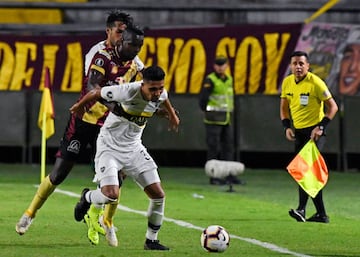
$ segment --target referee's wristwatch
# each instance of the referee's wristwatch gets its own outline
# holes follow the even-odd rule
[[[324,131],[324,126],[320,125],[318,126],[321,131]]]

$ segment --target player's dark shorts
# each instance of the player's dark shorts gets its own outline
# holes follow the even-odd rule
[[[91,148],[93,157],[96,150],[96,140],[100,130],[101,126],[92,124],[85,122],[71,114],[68,123],[63,136],[60,143],[60,146],[56,155],[56,156],[68,161],[72,161],[76,162],[81,154],[86,149],[89,144]]]

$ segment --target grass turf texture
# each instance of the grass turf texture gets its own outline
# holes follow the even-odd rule
[[[0,193],[1,197],[0,210],[0,256],[16,257],[85,256],[99,257],[112,256],[158,256],[191,257],[208,256],[200,245],[200,229],[215,224],[223,225],[230,234],[236,236],[231,239],[229,249],[221,255],[228,256],[265,257],[286,256],[322,256],[351,257],[360,256],[360,245],[358,241],[360,234],[359,173],[331,173],[328,184],[324,190],[324,199],[330,220],[330,224],[309,223],[299,223],[289,217],[287,212],[291,208],[295,208],[297,204],[297,186],[289,174],[283,170],[246,170],[242,177],[248,184],[234,187],[235,192],[226,192],[228,186],[212,186],[208,184],[208,179],[202,169],[160,167],[160,173],[167,196],[166,201],[165,216],[172,219],[184,221],[197,227],[191,228],[180,226],[173,222],[165,221],[159,235],[160,242],[170,247],[171,252],[143,251],[143,246],[147,220],[143,215],[120,210],[116,213],[115,224],[118,228],[119,247],[115,248],[109,247],[102,235],[98,246],[92,246],[86,237],[86,227],[84,223],[76,222],[73,217],[73,208],[79,197],[73,197],[59,193],[53,193],[38,214],[32,225],[25,235],[19,236],[15,231],[15,224],[29,204],[36,190],[34,185],[39,183],[40,166],[0,164]],[[94,188],[90,166],[77,165],[65,182],[58,188],[79,194],[84,186]],[[128,178],[124,183],[121,204],[132,209],[145,212],[149,203],[145,194]],[[254,239],[287,249],[295,254],[280,253],[243,240]],[[310,198],[307,213],[308,217],[315,212]],[[193,198],[193,193],[203,195],[205,199]]]

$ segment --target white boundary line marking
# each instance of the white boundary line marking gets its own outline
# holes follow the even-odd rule
[[[230,234],[231,239],[238,239],[270,250],[276,252],[287,254],[298,257],[314,257],[312,256],[295,252],[289,250],[285,248],[280,247],[274,244],[269,243],[260,241],[256,239],[241,237],[236,235]],[[197,226],[194,225],[185,221],[164,217],[164,221],[171,222],[177,225],[184,227],[199,230],[203,232],[204,228]],[[118,209],[122,210],[127,212],[134,213],[145,216],[148,214],[144,211],[135,210],[128,207],[122,205],[118,205]],[[55,193],[56,192],[73,197],[79,198],[81,196],[80,195],[72,192],[58,189],[55,189]]]

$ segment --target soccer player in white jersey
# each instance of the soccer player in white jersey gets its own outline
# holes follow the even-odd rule
[[[56,188],[59,185],[64,181],[81,155],[87,148],[88,144],[91,146],[91,150],[95,151],[94,146],[99,131],[107,114],[107,106],[98,103],[94,103],[94,108],[92,112],[87,113],[86,117],[81,118],[70,115],[67,127],[66,127],[56,156],[56,160],[52,169],[48,176],[42,181],[29,205],[15,226],[16,232],[20,235],[24,235],[31,225],[38,211],[44,204]],[[125,12],[115,10],[109,13],[106,23],[106,28],[107,38],[98,48],[111,49],[116,45],[122,45],[122,36],[127,27],[134,23],[131,16]],[[133,60],[138,52],[129,59],[123,57],[129,55],[129,49],[132,49],[133,42],[129,42],[128,39],[126,48],[122,47],[122,52],[121,65],[116,69],[119,73],[113,74],[113,78],[116,74],[116,83],[120,80],[127,82],[132,81],[138,72],[143,68],[143,64],[137,60],[138,66]],[[89,226],[88,237],[93,244],[97,244],[99,240],[98,232],[105,233],[98,223],[96,218],[100,215],[101,208],[98,213],[92,211],[94,223],[90,224],[90,215],[86,221],[87,225]],[[80,97],[89,90],[88,77],[88,70],[92,69],[88,66],[92,63],[92,58],[97,52],[87,55],[86,64],[86,69],[83,86]],[[106,219],[107,207],[104,214]],[[104,86],[101,82],[99,85]]]
[[[162,188],[156,164],[142,143],[141,139],[147,120],[162,106],[167,109],[170,129],[177,131],[180,121],[169,101],[167,92],[164,88],[164,82],[165,72],[158,66],[151,66],[143,70],[143,80],[131,83],[126,83],[121,86],[111,86],[93,89],[78,102],[70,108],[71,113],[83,114],[86,104],[95,100],[104,100],[117,103],[116,107],[107,117],[103,126],[100,131],[97,142],[97,149],[95,159],[95,176],[94,181],[100,186],[95,190],[84,189],[79,202],[75,205],[75,219],[80,220],[87,212],[91,203],[98,205],[116,202],[119,195],[119,179],[118,171],[121,170],[126,175],[133,178],[149,197],[148,222],[144,250],[169,250],[169,248],[159,243],[158,233],[162,224],[164,214],[165,194]],[[117,246],[118,242],[113,224],[107,224],[101,219],[102,225],[105,229],[107,242],[112,246]]]

